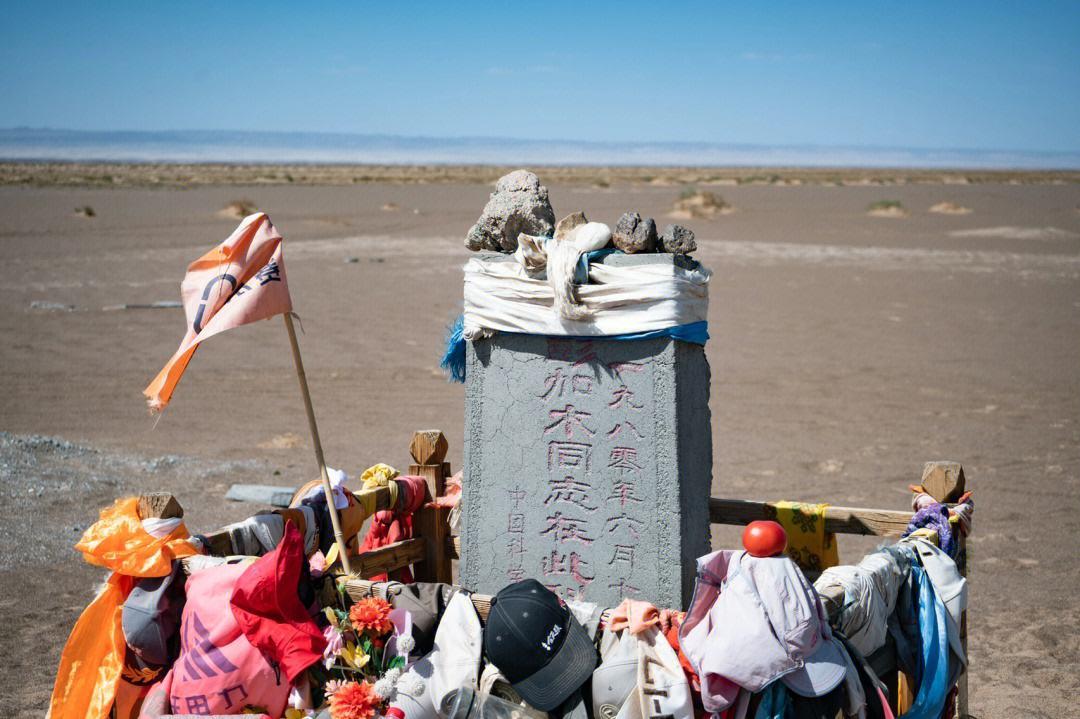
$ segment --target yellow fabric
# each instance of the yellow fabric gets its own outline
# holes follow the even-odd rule
[[[828,504],[809,504],[785,501],[773,503],[776,510],[776,519],[783,527],[787,534],[787,548],[786,553],[802,570],[819,571],[839,564],[838,550],[834,533],[825,532],[825,511]]]
[[[912,683],[908,676],[902,672],[897,672],[898,677],[896,707],[896,716],[900,717],[910,709],[914,702],[914,693]]]
[[[934,529],[927,527],[923,527],[912,532],[908,537],[919,537],[928,541],[936,546],[940,546],[940,540],[938,532]]]
[[[382,463],[378,463],[370,467],[363,472],[360,478],[364,489],[371,489],[389,485],[391,480],[399,476],[399,472],[391,466]]]
[[[340,554],[339,544],[336,541],[329,549],[324,557],[326,566],[328,568],[332,567],[337,560]]]
[[[390,492],[390,508],[396,508],[399,490],[396,482],[391,481],[400,475],[399,471],[386,464],[378,463],[365,470],[360,477],[364,490],[371,490],[386,486]],[[375,500],[374,493],[370,493],[370,500],[366,496],[363,501],[366,509],[368,505],[367,501],[371,502],[371,509],[365,513],[369,516],[374,515],[374,504]],[[368,494],[363,491],[358,497]]]
[[[387,485],[390,494],[389,507],[391,510],[398,506],[399,488],[397,482],[391,481]]]
[[[367,490],[354,494],[354,497],[362,508],[365,520],[376,512],[376,502],[377,498],[375,492],[370,490]]]
[[[189,534],[182,523],[167,536],[157,539],[143,529],[138,514],[138,498],[121,499],[100,513],[100,519],[87,530],[76,547],[87,562],[113,570],[104,589],[88,606],[77,621],[62,652],[50,705],[51,719],[104,719],[109,716],[123,668],[125,644],[121,623],[122,606],[138,578],[164,576],[170,573],[173,560],[197,554],[198,550],[188,541]]]

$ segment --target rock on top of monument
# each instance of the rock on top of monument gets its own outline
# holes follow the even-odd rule
[[[626,212],[619,220],[613,233],[613,244],[620,250],[628,254],[648,252],[655,252],[658,239],[654,220],[650,218],[642,218],[638,212]]]
[[[559,220],[555,227],[554,238],[556,241],[560,241],[566,237],[571,231],[580,226],[587,224],[588,222],[584,212],[580,211],[571,214]]]
[[[529,192],[542,195],[546,200],[547,196],[547,189],[540,182],[538,176],[530,171],[522,169],[511,172],[497,180],[496,185],[496,193],[505,192]]]
[[[555,226],[555,215],[549,201],[548,191],[535,174],[526,170],[517,170],[506,175],[498,180],[496,187],[477,222],[468,232],[465,243],[469,249],[514,252],[518,246],[518,234],[525,233],[530,235],[551,236]]]
[[[664,230],[660,237],[660,243],[663,252],[675,254],[689,254],[693,252],[697,249],[694,232],[687,228],[677,224],[669,224]]]

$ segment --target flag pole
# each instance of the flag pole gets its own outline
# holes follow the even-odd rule
[[[346,574],[352,574],[344,536],[341,528],[341,524],[326,466],[305,372],[291,313],[287,312],[283,315],[291,346],[294,363],[305,407],[316,458],[319,467],[322,484],[327,503],[343,569]]]

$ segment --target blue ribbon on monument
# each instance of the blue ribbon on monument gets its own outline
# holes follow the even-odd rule
[[[703,346],[707,343],[709,338],[708,329],[708,322],[703,320],[673,327],[641,332],[614,335],[574,336],[556,336],[560,339],[579,340],[643,340],[659,338],[669,338]],[[439,366],[446,372],[449,381],[464,383],[466,376],[466,341],[463,336],[464,317],[460,314],[449,329],[444,353]],[[520,334],[505,332],[501,334]]]

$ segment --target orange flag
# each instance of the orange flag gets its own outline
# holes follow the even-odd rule
[[[201,342],[224,331],[292,310],[282,253],[282,238],[265,213],[256,213],[245,218],[229,238],[191,264],[181,285],[181,293],[187,321],[187,331],[177,351],[144,391],[151,410],[160,411],[167,405],[191,358]]]

